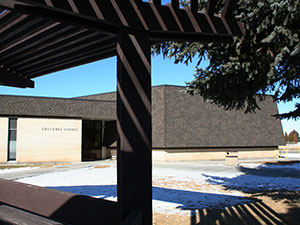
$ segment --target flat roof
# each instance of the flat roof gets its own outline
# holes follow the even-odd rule
[[[116,120],[116,105],[115,101],[95,100],[70,99],[66,98],[33,97],[29,96],[20,96],[4,95],[0,95],[0,116],[12,116],[47,117],[75,118],[88,119],[95,119]]]

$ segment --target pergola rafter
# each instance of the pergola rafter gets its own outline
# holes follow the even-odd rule
[[[198,7],[198,0],[191,0],[191,7],[180,8],[178,0],[172,0],[168,5],[162,5],[160,0],[153,0],[146,2],[139,0],[0,0],[0,85],[24,87],[33,87],[32,78],[117,55],[117,101],[118,157],[118,217],[120,225],[127,218],[130,213],[134,211],[135,218],[140,220],[136,224],[152,225],[152,188],[151,155],[152,147],[151,114],[151,44],[169,40],[179,41],[220,42],[232,41],[233,36],[243,35],[243,24],[233,20],[231,14],[234,4],[234,0],[226,0],[222,13],[217,15],[215,11],[217,0],[208,0],[207,8],[200,11]],[[112,221],[104,221],[104,224],[112,224]],[[67,222],[77,224],[70,218]],[[28,206],[27,211],[34,210]]]
[[[55,11],[59,10],[70,15],[75,15],[101,23],[106,26],[105,31],[109,30],[108,26],[110,26],[112,30],[122,27],[128,27],[128,29],[139,30],[149,30],[151,35],[157,32],[161,33],[163,31],[174,33],[174,38],[176,39],[178,34],[184,32],[196,32],[194,23],[198,25],[201,29],[198,40],[201,40],[201,33],[213,33],[216,35],[223,35],[230,34],[223,29],[228,26],[235,35],[241,35],[241,29],[235,25],[241,25],[240,23],[232,24],[227,23],[231,21],[228,19],[222,21],[222,16],[223,15],[228,14],[228,7],[233,1],[227,0],[222,14],[220,15],[215,15],[215,7],[217,0],[209,0],[208,5],[206,10],[200,12],[198,8],[198,0],[191,0],[191,8],[179,8],[179,0],[172,1],[172,4],[165,5],[161,5],[161,1],[153,0],[148,3],[140,0],[125,0],[121,1],[115,0],[90,0],[86,1],[74,0],[65,0],[61,1],[53,0],[44,1],[20,0],[11,0],[15,2],[14,7],[26,7],[23,3],[27,3],[27,7],[39,7],[46,9],[55,9]],[[204,15],[209,15],[209,20],[208,18]],[[217,32],[213,32],[214,28],[215,28]],[[19,1],[23,4],[18,5]],[[227,16],[226,18],[231,18]],[[212,23],[209,22],[210,19]]]
[[[161,1],[144,2],[139,0],[90,0],[86,1],[72,0],[9,0],[0,0],[0,63],[14,70],[19,74],[25,75],[29,78],[33,78],[60,70],[83,64],[115,55],[115,49],[118,30],[121,28],[131,32],[149,31],[151,43],[155,42],[171,40],[206,41],[216,41],[220,42],[232,40],[232,35],[242,35],[242,25],[229,19],[230,5],[232,1],[226,1],[222,15],[215,15],[215,0],[210,0],[206,10],[199,12],[197,1],[191,1],[191,8],[179,8],[179,0],[173,0],[169,5],[161,5]],[[77,44],[79,49],[86,45],[95,51],[87,52],[80,54],[73,48]],[[60,57],[60,67],[44,66],[47,61],[55,62],[55,56]],[[110,49],[102,48],[100,42],[109,45]],[[91,41],[90,35],[99,40]],[[99,57],[94,53],[98,49]],[[36,68],[30,68],[30,64]],[[72,54],[71,58],[67,54]],[[26,64],[26,69],[22,65]],[[43,51],[42,56],[39,54]]]

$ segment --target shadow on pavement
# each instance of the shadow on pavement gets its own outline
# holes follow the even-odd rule
[[[285,219],[286,215],[281,215],[277,213],[267,205],[260,201],[236,205],[223,209],[199,209],[191,211],[191,225],[260,225],[264,224],[281,225],[293,225],[299,224],[297,220],[292,221]]]
[[[295,193],[295,191],[300,191],[300,167],[297,166],[300,164],[295,164],[295,166],[287,167],[283,167],[272,165],[265,164],[255,168],[249,168],[241,166],[237,168],[242,174],[238,176],[232,177],[218,176],[214,176],[205,174],[201,174],[208,179],[205,181],[213,185],[219,185],[223,186],[227,190],[236,190],[255,195],[256,197],[262,195],[267,195],[274,199],[278,198],[278,194],[282,194],[280,192],[284,191],[282,198],[290,197],[292,196],[283,196],[286,195],[290,195],[289,192]],[[300,200],[300,197],[297,198]]]
[[[287,214],[280,214],[278,213],[260,200],[253,198],[249,198],[238,196],[197,192],[157,187],[153,187],[153,200],[174,203],[180,205],[176,208],[190,212],[190,225],[297,225],[300,220],[300,208],[296,207],[290,207]],[[93,196],[99,196],[102,198],[107,198],[116,197],[117,189],[116,185],[101,185],[97,186],[77,186],[55,187],[48,187],[53,189],[81,194],[85,194]]]
[[[261,176],[266,177],[285,177],[296,178],[300,178],[300,170],[293,168],[277,168],[273,165],[265,165],[255,168],[249,168],[241,166],[239,167],[238,168],[239,171],[249,175]]]
[[[267,164],[254,168],[250,168],[241,166],[237,169],[244,174],[234,177],[212,176],[203,174],[203,176],[207,177],[207,182],[214,185],[222,185],[227,190],[234,190],[241,191],[250,195],[255,198],[265,198],[270,199],[267,204],[262,201],[258,200],[255,202],[233,205],[222,210],[212,209],[214,210],[198,209],[192,212],[191,225],[196,225],[217,224],[221,225],[230,224],[241,224],[246,225],[255,224],[273,224],[278,225],[282,224],[289,225],[296,225],[300,224],[300,170],[298,164],[283,167],[280,165]],[[278,203],[282,208],[281,213],[271,208],[274,204]]]
[[[210,207],[211,208],[223,208],[227,206],[231,206],[236,204],[240,204],[253,201],[251,198],[247,198],[242,196],[229,195],[214,193],[208,193],[196,191],[181,190],[168,188],[156,187],[152,187],[153,195],[152,199],[154,200],[172,203],[178,204],[177,208],[183,210],[187,210]],[[51,187],[47,187],[49,188],[78,194],[92,196],[104,199],[109,199],[117,197],[117,185],[87,185],[85,186],[73,186]]]

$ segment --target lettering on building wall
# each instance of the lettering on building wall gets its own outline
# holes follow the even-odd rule
[[[42,131],[61,131],[70,132],[74,132],[78,131],[78,128],[64,128],[56,127],[52,128],[46,127],[42,127]]]

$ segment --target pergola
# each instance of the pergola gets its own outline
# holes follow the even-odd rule
[[[221,14],[215,14],[217,0],[208,0],[207,8],[201,11],[198,8],[198,0],[191,0],[191,7],[181,8],[178,0],[173,0],[167,5],[162,5],[160,0],[154,0],[147,2],[140,0],[0,0],[0,85],[12,86],[25,88],[34,86],[32,79],[40,76],[117,55],[117,114],[118,144],[117,169],[118,196],[117,211],[112,211],[118,219],[109,221],[107,215],[109,209],[97,211],[99,219],[95,224],[125,224],[130,217],[132,224],[152,224],[152,175],[151,152],[152,148],[151,127],[151,44],[169,40],[180,41],[191,41],[222,42],[231,41],[233,37],[241,35],[243,31],[243,24],[232,20],[233,0],[226,0]],[[5,198],[0,194],[0,203]],[[64,220],[72,224],[76,221]],[[23,208],[16,203],[14,207]],[[105,206],[105,200],[100,202]],[[25,210],[31,211],[29,207]]]

